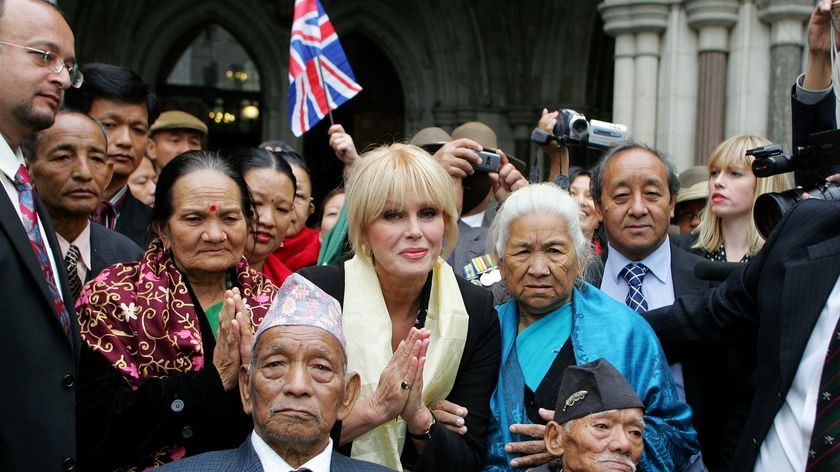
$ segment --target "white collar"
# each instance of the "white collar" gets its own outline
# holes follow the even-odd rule
[[[329,472],[330,468],[332,453],[332,440],[329,439],[325,449],[317,455],[297,468],[291,466],[281,457],[254,431],[251,433],[251,441],[254,449],[261,462],[264,472],[287,472],[296,470],[302,468],[306,468],[314,472]]]

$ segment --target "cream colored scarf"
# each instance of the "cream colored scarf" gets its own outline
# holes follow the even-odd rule
[[[345,263],[345,286],[343,324],[346,337],[349,370],[359,372],[362,384],[358,402],[374,393],[380,376],[392,356],[391,341],[392,326],[374,267],[368,257],[358,255]],[[433,278],[425,326],[431,333],[423,375],[423,400],[427,405],[447,397],[453,386],[464,348],[468,327],[468,316],[453,270],[439,258],[433,270]],[[355,439],[352,446],[352,457],[373,462],[401,471],[400,456],[406,436],[405,420],[398,417]]]

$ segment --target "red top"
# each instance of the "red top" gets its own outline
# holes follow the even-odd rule
[[[321,245],[318,231],[307,227],[305,227],[296,235],[285,239],[282,246],[273,253],[290,271],[294,272],[304,267],[316,265]]]

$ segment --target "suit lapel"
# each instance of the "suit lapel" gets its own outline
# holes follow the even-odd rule
[[[49,306],[53,307],[52,297],[50,293],[42,271],[40,263],[32,247],[28,236],[19,216],[9,200],[5,192],[2,192],[2,196],[0,196],[0,225],[6,233],[11,244],[21,257],[26,268],[35,280],[39,290],[45,299],[49,302]],[[41,209],[39,204],[38,213],[39,220],[41,220]]]
[[[104,269],[105,264],[99,252],[100,247],[99,240],[100,233],[99,232],[99,227],[95,223],[91,223],[90,232],[90,240],[91,268],[87,275],[85,282],[87,282],[91,279],[93,274],[99,274]]]
[[[780,374],[783,385],[789,385],[794,376],[800,360],[817,320],[840,273],[840,235],[827,241],[808,247],[806,259],[786,263],[783,286],[782,305],[780,315],[780,332],[786,334],[780,337]]]
[[[696,261],[690,255],[671,243],[670,247],[671,251],[671,272],[675,299],[682,296],[691,294],[696,291],[709,287],[709,283],[700,279],[695,276],[693,271]]]

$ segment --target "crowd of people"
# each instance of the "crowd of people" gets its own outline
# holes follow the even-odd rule
[[[704,166],[681,173],[662,151],[630,139],[611,146],[592,169],[570,169],[568,149],[558,141],[541,146],[549,161],[547,182],[529,182],[526,163],[500,149],[495,131],[482,122],[465,122],[450,132],[435,126],[419,130],[408,143],[385,144],[359,154],[351,135],[338,123],[324,137],[344,167],[343,184],[316,203],[311,178],[318,165],[281,140],[220,154],[206,148],[208,126],[185,110],[161,110],[155,95],[136,73],[120,65],[75,62],[73,33],[58,8],[43,0],[0,0],[0,59],[7,67],[0,81],[0,168],[5,193],[0,198],[0,290],[5,295],[7,328],[0,332],[0,470],[128,471],[159,467],[165,471],[520,471],[840,471],[840,374],[840,203],[803,197],[766,240],[755,226],[754,205],[758,196],[820,181],[840,181],[839,166],[757,179],[748,150],[771,143],[759,136],[734,136],[717,145]],[[810,133],[836,129],[828,0],[822,0],[809,19],[807,68],[791,89],[794,146],[808,146]],[[559,115],[544,108],[534,123],[548,133],[554,129]],[[480,151],[495,154],[499,167],[484,170]]]

